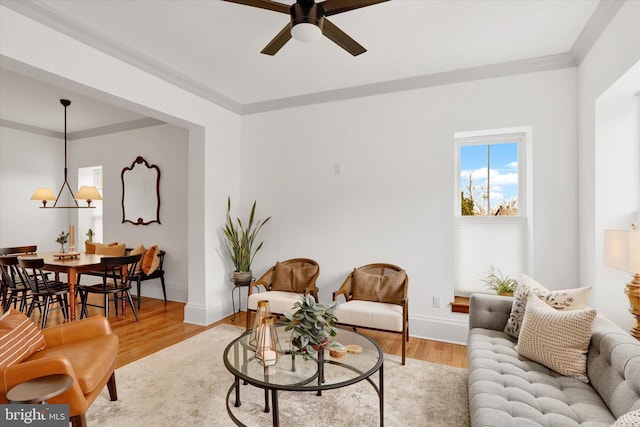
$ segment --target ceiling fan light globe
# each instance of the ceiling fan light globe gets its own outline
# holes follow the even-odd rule
[[[299,41],[307,43],[319,41],[322,36],[322,31],[317,25],[310,23],[300,23],[293,26],[291,30],[291,36],[295,39]]]

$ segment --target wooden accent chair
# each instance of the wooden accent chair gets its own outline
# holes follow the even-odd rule
[[[45,328],[51,303],[58,302],[58,307],[62,312],[65,319],[69,319],[68,299],[69,289],[69,285],[66,283],[48,280],[48,274],[42,270],[44,266],[44,260],[41,258],[19,258],[19,264],[23,271],[22,276],[27,282],[29,286],[32,298],[27,312],[27,316],[31,316],[35,307],[43,310],[41,328]]]
[[[138,315],[130,292],[137,264],[140,262],[141,254],[118,257],[102,257],[101,262],[103,277],[102,283],[91,285],[80,285],[79,283],[77,288],[79,292],[82,304],[81,313],[81,318],[88,317],[88,311],[87,306],[92,306],[104,308],[105,317],[109,318],[109,304],[110,298],[114,303],[116,317],[118,314],[118,302],[122,301],[123,311],[124,315],[124,301],[128,302],[137,321],[139,321]],[[98,294],[103,295],[103,305],[90,304],[88,301],[89,294]]]
[[[0,404],[7,404],[6,393],[15,386],[29,380],[52,374],[66,374],[73,378],[73,383],[70,389],[59,395],[46,400],[49,404],[69,404],[72,426],[86,426],[85,412],[107,384],[111,401],[117,400],[117,392],[114,372],[118,356],[119,344],[117,335],[113,334],[107,318],[97,316],[40,330],[28,317],[16,310],[11,310],[0,318],[0,368]],[[9,345],[14,351],[10,352],[4,351]]]
[[[406,343],[409,339],[408,318],[408,276],[402,268],[391,264],[381,263],[376,263],[355,268],[352,273],[348,276],[338,291],[333,293],[333,300],[342,302],[335,312],[339,325],[351,326],[354,330],[358,327],[396,333],[402,334],[402,365],[405,365],[406,353]],[[344,302],[338,299],[340,295],[344,296]]]
[[[281,314],[292,311],[293,305],[303,296],[310,294],[318,301],[318,290],[316,283],[320,270],[317,261],[305,258],[297,258],[281,262],[277,262],[275,266],[271,267],[263,276],[249,286],[247,305],[246,330],[252,329],[251,313],[257,311],[257,304],[259,300],[268,300],[271,312],[275,314]],[[258,291],[260,286],[264,288],[265,292],[253,292]]]

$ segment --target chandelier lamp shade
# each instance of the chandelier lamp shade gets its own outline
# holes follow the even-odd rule
[[[604,241],[604,263],[608,266],[632,274],[631,282],[626,285],[625,292],[627,294],[630,304],[630,312],[636,319],[636,324],[631,330],[631,334],[635,337],[640,340],[640,229],[637,228],[637,224],[632,224],[631,230],[605,230]]]
[[[37,188],[31,197],[31,200],[39,201],[43,202],[41,208],[95,208],[95,206],[91,206],[91,202],[97,200],[103,200],[98,190],[95,186],[82,186],[75,196],[68,182],[67,151],[67,109],[72,101],[65,99],[60,99],[60,103],[64,106],[64,162],[64,180],[56,197],[50,188]],[[74,204],[69,206],[65,206],[59,205],[60,198],[66,187]],[[81,206],[77,201],[86,201],[88,206]],[[50,201],[54,201],[53,205],[46,205]]]

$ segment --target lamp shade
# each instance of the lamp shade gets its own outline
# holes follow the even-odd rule
[[[56,200],[56,196],[50,188],[37,188],[31,197],[31,200],[42,201],[52,201]]]
[[[96,200],[103,200],[98,190],[95,186],[81,186],[76,194],[75,199],[78,200],[86,200],[89,202]]]
[[[640,273],[640,230],[634,229],[630,230],[605,230],[604,243],[604,261],[607,266],[634,274]]]

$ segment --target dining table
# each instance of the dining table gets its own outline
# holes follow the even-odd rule
[[[76,253],[72,255],[55,252],[37,252],[39,253],[21,255],[19,258],[42,258],[44,261],[44,270],[53,272],[66,274],[69,287],[69,321],[76,321],[76,309],[75,289],[78,282],[78,275],[82,273],[101,270],[101,260],[104,255],[81,253]]]

